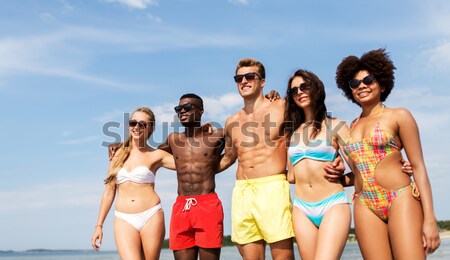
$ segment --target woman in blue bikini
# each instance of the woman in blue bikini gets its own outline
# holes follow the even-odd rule
[[[99,250],[103,237],[102,226],[117,194],[114,229],[116,245],[121,259],[159,259],[161,249],[165,233],[164,216],[160,203],[160,199],[154,189],[156,171],[161,167],[175,169],[174,159],[172,155],[162,150],[150,147],[146,142],[154,131],[155,117],[150,108],[143,107],[136,109],[129,121],[130,135],[123,145],[114,155],[110,163],[108,174],[105,180],[105,188],[100,207],[97,223],[91,240],[92,246],[95,250]]]
[[[340,120],[328,117],[325,104],[325,92],[323,83],[315,74],[304,70],[297,70],[294,75],[290,78],[287,89],[285,117],[286,131],[287,135],[291,136],[288,151],[288,177],[291,182],[295,182],[295,193],[293,215],[294,230],[299,251],[302,259],[339,259],[347,240],[350,227],[351,217],[350,207],[342,184],[352,185],[352,174],[346,177],[347,183],[332,182],[324,178],[324,165],[334,160],[343,141],[339,136],[348,136],[348,126]]]

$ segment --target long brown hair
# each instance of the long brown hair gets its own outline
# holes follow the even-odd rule
[[[123,144],[117,151],[112,160],[112,170],[108,174],[105,180],[104,179],[105,184],[111,183],[113,185],[115,184],[116,176],[118,172],[123,166],[125,162],[128,158],[132,148],[131,133]],[[155,125],[155,116],[151,109],[147,107],[139,107],[133,112],[133,116],[137,112],[142,112],[148,115],[150,119],[149,120],[149,133],[147,139],[150,137],[153,132]]]
[[[327,110],[325,104],[325,98],[326,96],[323,82],[312,72],[305,70],[299,69],[290,77],[286,92],[285,107],[284,132],[288,138],[296,131],[301,124],[305,123],[305,114],[302,108],[299,107],[295,102],[290,92],[292,82],[295,77],[302,77],[305,82],[310,86],[310,91],[309,95],[311,102],[312,110],[314,121],[307,123],[312,125],[316,131],[313,131],[311,138],[315,138],[321,130],[323,121],[327,115]]]

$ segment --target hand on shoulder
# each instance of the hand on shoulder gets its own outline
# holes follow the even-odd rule
[[[115,143],[111,144],[108,146],[108,150],[109,160],[111,161],[112,159],[115,155],[118,150],[122,147],[123,143],[121,142],[119,143]]]

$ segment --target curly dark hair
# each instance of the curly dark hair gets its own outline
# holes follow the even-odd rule
[[[311,138],[316,137],[322,127],[322,122],[327,116],[327,110],[325,104],[325,98],[326,96],[323,82],[312,72],[305,70],[299,69],[289,79],[286,92],[285,103],[285,114],[283,127],[286,136],[291,136],[298,127],[305,122],[305,115],[303,109],[298,106],[289,92],[291,88],[292,82],[295,77],[302,77],[305,82],[310,86],[310,97],[314,121],[308,124],[313,124],[314,129],[317,129],[312,134]]]
[[[341,63],[338,65],[336,73],[336,84],[343,92],[346,98],[359,105],[353,97],[352,90],[349,86],[348,82],[353,79],[358,72],[362,70],[367,70],[369,74],[373,74],[380,87],[385,90],[381,93],[381,102],[385,101],[394,86],[394,71],[396,68],[385,49],[384,47],[380,49],[374,50],[365,53],[359,58],[355,56],[349,56],[343,59]]]

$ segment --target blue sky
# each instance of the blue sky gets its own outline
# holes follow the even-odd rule
[[[450,177],[446,168],[448,139],[442,135],[450,128],[450,91],[448,87],[450,62],[450,3],[444,0],[428,1],[390,1],[206,0],[85,0],[79,1],[57,0],[52,1],[23,0],[19,1],[0,1],[0,97],[2,146],[0,176],[0,250],[23,250],[35,248],[64,249],[88,249],[96,220],[108,163],[106,149],[101,143],[115,141],[123,132],[124,114],[144,105],[151,107],[156,114],[158,124],[153,143],[161,142],[166,133],[175,129],[161,130],[174,120],[173,108],[182,94],[194,91],[205,99],[204,121],[214,121],[223,124],[226,118],[243,106],[232,77],[238,60],[245,57],[253,57],[265,63],[267,73],[266,90],[274,89],[284,93],[288,78],[299,67],[316,73],[325,83],[327,94],[327,108],[338,117],[349,121],[359,115],[358,107],[345,99],[337,89],[334,80],[336,66],[347,55],[360,55],[369,50],[386,47],[396,65],[396,86],[385,104],[389,107],[406,107],[413,113],[419,125],[425,160],[432,185],[437,219],[450,219],[449,190]],[[173,171],[159,170],[157,174],[156,189],[161,198],[166,217],[167,231],[171,208],[176,196],[176,175]],[[230,199],[235,177],[236,165],[217,176],[217,191],[223,202],[225,213],[225,234],[230,234]],[[104,249],[115,249],[112,228],[112,211],[104,226]]]

